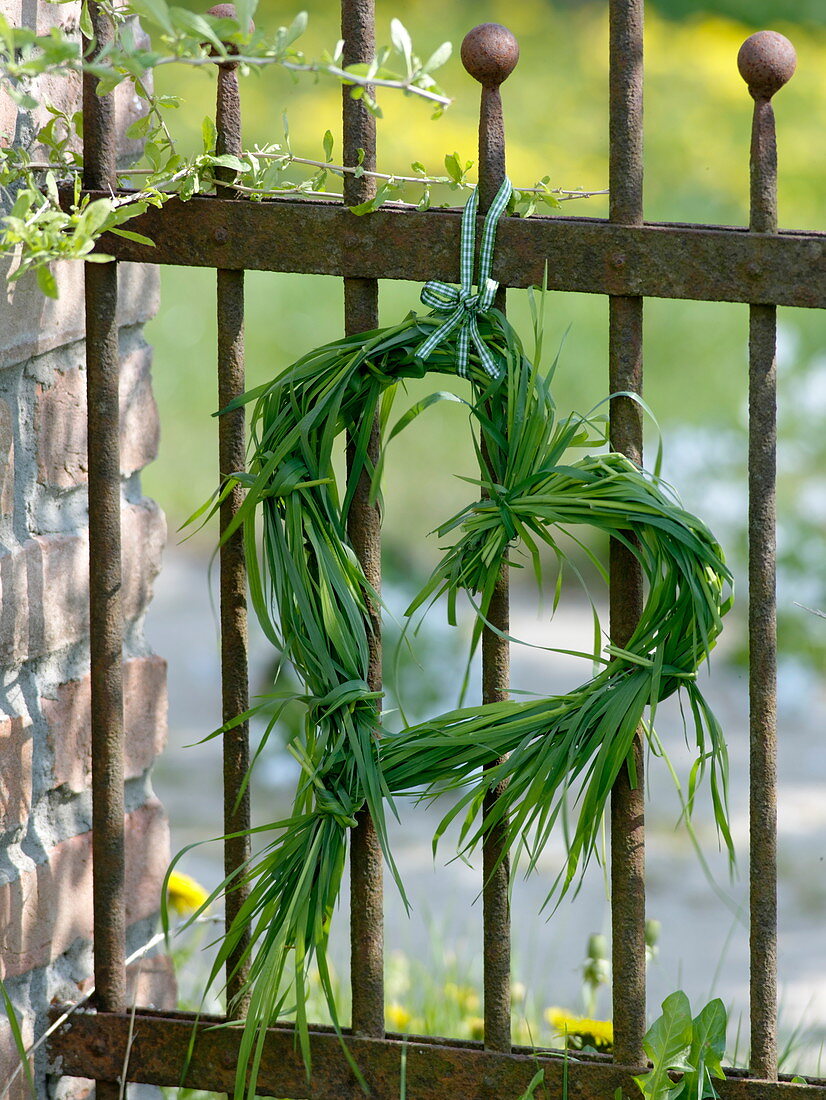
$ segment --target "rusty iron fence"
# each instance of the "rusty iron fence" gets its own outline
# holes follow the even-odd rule
[[[610,0],[610,217],[504,219],[499,227],[495,276],[503,287],[525,287],[547,281],[549,287],[609,296],[609,392],[642,391],[642,307],[645,296],[748,303],[750,313],[749,588],[751,787],[751,1051],[750,1072],[730,1070],[718,1086],[721,1097],[772,1100],[791,1087],[802,1100],[826,1097],[826,1081],[800,1085],[778,1079],[777,1052],[775,505],[776,451],[776,305],[826,308],[826,232],[777,232],[776,155],[772,96],[793,72],[795,58],[781,38],[766,33],[746,43],[738,61],[753,101],[750,228],[644,222],[642,190],[643,0]],[[233,1088],[240,1032],[188,1014],[127,1010],[124,963],[123,784],[118,421],[117,266],[86,267],[91,593],[96,1011],[76,1013],[53,1035],[49,1049],[65,1074],[95,1078],[99,1100],[116,1099],[128,1049],[128,1080],[169,1085],[185,1085],[220,1092]],[[490,836],[484,855],[484,1043],[384,1034],[381,855],[370,817],[363,811],[351,836],[352,1027],[344,1034],[375,1098],[398,1096],[402,1059],[410,1097],[517,1097],[541,1065],[551,1094],[601,1098],[636,1092],[630,1075],[645,1064],[644,817],[642,783],[632,786],[624,770],[610,805],[615,1052],[569,1061],[511,1046],[507,862],[498,863],[498,837]],[[343,278],[348,334],[377,327],[378,279],[458,280],[460,211],[383,209],[359,218],[346,209],[374,194],[370,176],[346,175],[343,204],[286,199],[252,204],[234,195],[175,200],[142,216],[138,228],[157,243],[154,249],[116,237],[102,243],[117,259],[217,269],[218,400],[221,407],[244,389],[244,269],[324,274]],[[312,1028],[312,1076],[308,1083],[290,1025],[273,1026],[259,1072],[258,1093],[329,1100],[363,1095],[333,1032]],[[469,33],[462,54],[466,68],[482,84],[479,144],[480,211],[485,211],[506,170],[500,85],[515,64],[514,43],[493,24]],[[243,544],[237,535],[220,552],[223,715],[226,721],[247,709],[246,590]],[[95,96],[95,77],[84,77],[85,190],[106,193],[116,184],[112,98]],[[609,560],[611,635],[620,646],[632,632],[643,594],[639,568],[617,542]],[[249,802],[238,794],[249,762],[248,730],[239,726],[224,738],[225,831],[236,834],[249,824]],[[349,536],[373,587],[380,585],[380,521],[365,484],[351,509]],[[344,164],[375,167],[374,119],[343,89]],[[341,0],[345,65],[371,59],[375,47],[372,0]],[[241,152],[241,122],[237,76],[230,63],[218,69],[217,129],[220,152]],[[638,461],[643,457],[640,408],[628,397],[614,397],[610,409],[610,445]],[[483,648],[484,701],[500,700],[508,691],[508,653],[499,633],[487,630]],[[244,411],[219,418],[219,467],[223,475],[244,467]],[[491,616],[500,633],[508,632],[508,577],[504,566]],[[370,687],[380,688],[380,621],[371,633]],[[226,841],[227,874],[249,854],[245,838]],[[97,41],[105,44],[109,22],[90,0]],[[240,501],[232,495],[222,505],[221,522],[228,525]],[[232,893],[227,900],[228,921],[243,899]],[[642,776],[642,744],[636,739],[636,776]],[[230,978],[230,996],[237,992],[242,972]],[[371,447],[378,452],[378,425],[374,425]]]

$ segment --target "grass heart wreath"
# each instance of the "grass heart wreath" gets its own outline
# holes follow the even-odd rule
[[[336,1012],[326,950],[354,814],[367,805],[397,884],[404,891],[388,842],[385,811],[402,795],[433,796],[453,791],[454,799],[435,836],[462,814],[461,845],[472,849],[500,819],[507,819],[507,842],[533,866],[553,827],[572,803],[577,814],[566,830],[568,859],[551,891],[564,892],[592,854],[609,793],[641,724],[654,744],[653,713],[661,700],[682,690],[692,717],[698,757],[687,792],[689,808],[698,776],[707,770],[718,829],[731,850],[726,814],[726,748],[721,730],[696,681],[697,670],[714,645],[730,602],[730,578],[720,547],[704,523],[682,508],[668,486],[618,453],[598,453],[570,460],[571,447],[595,447],[605,440],[588,417],[557,417],[549,379],[526,355],[516,331],[492,304],[496,288],[489,276],[496,222],[509,197],[506,185],[486,218],[481,245],[478,295],[472,292],[476,200],[467,203],[462,226],[462,287],[428,283],[422,298],[435,309],[429,316],[411,314],[398,325],[340,339],[308,353],[275,379],[234,403],[253,402],[250,472],[235,476],[248,490],[236,524],[244,524],[252,603],[269,638],[292,662],[305,688],[306,730],[288,746],[302,768],[292,816],[267,827],[275,835],[237,876],[249,885],[249,896],[218,952],[213,979],[248,932],[250,1006],[239,1065],[238,1092],[243,1094],[248,1063],[254,1078],[267,1024],[294,1007],[305,1059],[310,1063],[304,1002],[309,963],[314,957],[334,1021]],[[438,526],[438,535],[453,542],[409,610],[445,594],[452,616],[458,594],[467,593],[477,609],[474,644],[479,640],[501,560],[521,545],[541,575],[540,546],[561,555],[554,533],[586,524],[623,542],[640,563],[647,583],[647,597],[636,629],[624,648],[605,646],[597,674],[568,695],[463,707],[391,735],[380,727],[375,693],[368,688],[367,601],[379,598],[371,592],[346,536],[346,519],[359,478],[366,469],[379,491],[381,470],[371,468],[366,449],[375,411],[386,428],[400,381],[430,374],[457,374],[471,382],[470,419],[477,454],[487,456],[480,484],[486,492]],[[346,430],[356,440],[351,472],[341,485],[335,471],[336,443]],[[492,814],[482,816],[484,792],[508,780]],[[399,420],[388,439],[413,419],[421,403]]]

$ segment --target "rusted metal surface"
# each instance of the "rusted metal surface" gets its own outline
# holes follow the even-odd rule
[[[248,667],[247,579],[243,532],[239,529],[219,547],[220,591],[222,722],[230,723],[249,708]],[[244,835],[251,825],[249,786],[244,783],[250,766],[249,726],[246,721],[223,733],[224,867],[226,877],[234,874],[251,854],[250,836]],[[246,390],[244,350],[244,270],[217,269],[216,273],[218,409]],[[216,153],[238,155],[242,152],[242,128],[237,66],[228,62],[217,67],[216,110]],[[218,418],[219,475],[222,480],[245,467],[245,413],[243,407]],[[250,938],[247,934],[238,944],[226,964],[229,1011],[233,1017],[245,1016],[249,997],[243,991],[250,964],[242,959]],[[243,490],[236,485],[220,506],[220,528],[222,533],[232,523],[243,501]],[[248,895],[248,887],[239,884],[225,895],[225,917],[227,929],[234,922]],[[209,15],[235,17],[235,7],[226,4],[211,8]],[[217,168],[216,179],[232,184],[235,174],[231,169]]]
[[[91,695],[94,970],[97,1006],[115,1012],[125,1006],[124,734],[122,664],[121,482],[119,428],[119,348],[117,320],[118,280],[116,263],[85,265],[85,292],[88,446],[90,650]],[[84,186],[105,189],[115,184],[115,141],[113,96],[96,96],[97,78],[83,74],[84,139]],[[94,52],[104,49],[113,37],[113,25],[94,0],[88,4],[95,39]],[[118,1085],[98,1083],[98,1100],[117,1100]]]
[[[630,1065],[643,1062],[642,1039],[646,1029],[645,968],[645,858],[643,758],[642,738],[638,732],[633,747],[634,778],[632,783],[627,767],[621,770],[611,795],[611,848],[612,988],[615,1053],[617,1061]],[[612,298],[610,304],[609,331],[609,386],[611,392],[642,392],[642,298]],[[628,548],[612,540],[609,557],[610,593],[610,632],[614,643],[623,647],[631,636],[642,609],[643,589],[640,567]],[[629,455],[636,463],[642,460],[642,424],[640,407],[628,398],[612,398],[610,405],[610,449]]]
[[[381,1037],[384,1033],[384,992],[383,859],[374,823],[366,809],[359,813],[350,840],[350,910],[352,1025],[357,1034]],[[380,515],[377,503],[370,503],[370,472],[363,471],[347,520],[348,536],[367,579],[377,593],[381,588],[381,548]],[[356,167],[360,156],[367,172],[376,168],[376,118],[366,109],[363,99],[353,99],[349,87],[342,88],[343,164]],[[341,17],[344,65],[370,62],[375,54],[375,13],[373,0],[342,0]],[[378,327],[378,285],[375,279],[353,274],[344,280],[345,332],[349,335]],[[367,681],[372,691],[381,691],[382,682],[381,609],[369,600],[368,644],[369,654]],[[344,204],[355,205],[375,196],[375,178],[344,174]],[[369,462],[377,464],[380,450],[378,410],[373,420],[368,448]],[[352,466],[354,444],[348,437],[347,448],[348,471]],[[357,217],[346,212],[348,219]]]
[[[643,0],[611,0],[609,7],[609,203],[610,220],[629,225],[642,225],[643,157]]]
[[[97,95],[98,78],[89,73],[84,73],[82,82],[83,136],[83,184],[85,189],[108,191],[115,183],[116,153],[115,104],[112,94],[101,97]],[[92,47],[94,56],[112,43],[114,33],[111,21],[95,0],[89,0],[89,13],[94,33],[94,47],[88,38],[83,38],[84,51]]]
[[[742,228],[649,223],[643,226],[615,225],[601,219],[534,216],[502,219],[492,274],[504,287],[521,288],[542,284],[546,261],[549,289],[591,293],[826,308],[826,232],[786,232],[771,236],[751,236]],[[176,198],[130,222],[130,227],[156,241],[155,249],[106,234],[99,247],[122,260],[154,263],[424,281],[433,277],[457,283],[461,213],[453,210],[411,211],[385,208],[359,218],[337,204],[306,200],[280,200],[255,204],[201,196],[183,204]]]
[[[750,731],[750,978],[751,1072],[760,1078],[777,1078],[777,696],[776,581],[776,308],[769,304],[750,307],[749,338],[749,665]],[[796,62],[794,49],[787,39],[773,32],[761,32],[748,38],[738,54],[738,66],[755,102],[750,157],[750,231],[769,235],[777,232],[777,156],[774,117],[770,99],[792,76]]]
[[[511,961],[509,885],[510,867],[507,846],[507,820],[503,818],[484,840],[482,853],[484,1042],[487,1050],[508,1052],[511,1048],[511,1020],[510,977]],[[514,69],[519,57],[519,47],[512,33],[500,24],[486,23],[473,28],[463,39],[460,56],[467,72],[482,85],[478,139],[479,215],[486,213],[506,176],[504,121],[500,87]],[[491,598],[488,618],[494,629],[485,627],[482,636],[482,699],[484,703],[498,702],[509,698],[510,652],[506,637],[509,633],[509,565],[506,559],[500,563],[499,575]],[[482,812],[487,816],[494,808],[502,789],[496,788],[486,794]],[[506,305],[503,287],[496,293],[495,306],[504,312]],[[491,457],[483,440],[482,463],[487,466]]]
[[[394,1037],[381,1039],[347,1037],[346,1042],[369,1085],[371,1100],[398,1100],[403,1065],[407,1095],[418,1100],[443,1100],[446,1094],[458,1100],[501,1100],[521,1095],[538,1069],[544,1069],[547,1096],[567,1096],[572,1100],[604,1100],[622,1089],[623,1095],[632,1096],[639,1090],[631,1078],[635,1068],[580,1056],[579,1062],[562,1055],[519,1048],[510,1055],[484,1050],[479,1043]],[[189,1087],[213,1091],[232,1091],[240,1039],[239,1028],[213,1028],[218,1019],[203,1018],[197,1023],[185,1014],[162,1016],[138,1010],[134,1020],[134,1031],[129,1060],[129,1081],[153,1084],[178,1085],[195,1029],[196,1035],[183,1084]],[[314,1100],[362,1100],[364,1095],[347,1064],[337,1036],[324,1029],[311,1031],[312,1075],[308,1082],[292,1028],[270,1028],[260,1069],[257,1090],[258,1094]],[[121,1072],[131,1024],[129,1014],[90,1014],[79,1012],[58,1030],[51,1041],[51,1056],[61,1058],[65,1074],[94,1075],[113,1081]],[[795,1085],[746,1079],[734,1071],[715,1085],[722,1100],[776,1100],[793,1095],[796,1100],[824,1100],[826,1082]]]
[[[627,765],[621,770],[612,792],[610,816],[611,838],[612,986],[615,1061],[632,1065],[644,1062],[642,1041],[646,1028],[645,945],[645,854],[643,760],[642,734],[638,730]],[[643,101],[643,0],[612,0],[609,6],[610,93],[609,98],[609,213],[611,222],[639,226],[643,223],[642,105]],[[642,297],[616,296],[609,298],[609,393],[642,392],[643,374],[642,347]],[[610,631],[613,642],[624,647],[633,632],[642,607],[643,593],[642,570],[630,549],[613,539],[610,545]],[[642,424],[640,407],[628,397],[612,397],[610,404],[610,448],[642,463]]]

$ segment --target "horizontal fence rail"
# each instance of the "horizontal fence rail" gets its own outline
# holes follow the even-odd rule
[[[547,1093],[538,1088],[536,1096],[567,1097],[571,1100],[611,1100],[619,1087],[626,1098],[640,1093],[632,1075],[640,1069],[616,1064],[603,1057],[563,1056],[517,1047],[510,1055],[483,1049],[480,1043],[397,1035],[381,1039],[347,1037],[345,1041],[369,1083],[371,1100],[398,1100],[402,1073],[410,1100],[470,1100],[517,1100],[540,1068],[544,1070]],[[118,1080],[129,1042],[129,1081],[150,1084],[178,1084],[169,1069],[189,1063],[182,1083],[188,1087],[220,1092],[233,1090],[241,1029],[216,1027],[223,1019],[179,1014],[161,1016],[138,1010],[133,1019],[130,1013],[91,1014],[80,1012],[61,1025],[51,1041],[51,1056],[61,1058],[64,1072],[84,1075],[91,1071],[100,1081]],[[312,1075],[309,1082],[292,1027],[270,1028],[256,1088],[261,1095],[302,1097],[308,1100],[363,1100],[365,1093],[352,1074],[336,1035],[325,1029],[311,1031]],[[713,1082],[722,1100],[778,1100],[778,1083],[747,1079],[742,1072],[730,1071],[725,1079]],[[788,1077],[784,1085],[797,1100],[824,1100],[826,1081],[790,1085]],[[52,1010],[53,1019],[60,1015],[60,1005]]]
[[[549,289],[604,294],[826,308],[826,232],[781,232],[776,235],[750,234],[746,228],[650,222],[636,227],[612,224],[602,219],[535,216],[527,219],[507,218],[499,226],[493,276],[504,286],[521,289],[542,284],[547,262]],[[200,196],[185,203],[175,199],[130,221],[130,228],[154,240],[154,248],[106,235],[99,247],[119,260],[200,267],[215,267],[423,281],[433,278],[457,282],[461,211],[452,210],[415,211],[382,209],[360,218],[339,205],[307,200],[276,200],[259,204]]]

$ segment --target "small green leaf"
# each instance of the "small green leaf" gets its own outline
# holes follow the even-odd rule
[[[44,265],[38,267],[36,272],[38,285],[43,293],[49,297],[55,299],[59,297],[57,282],[49,266]]]
[[[423,70],[429,73],[445,64],[452,55],[452,42],[446,41],[435,51],[423,66]]]
[[[324,133],[323,144],[325,155],[327,162],[332,162],[332,155],[334,144],[333,135],[329,129]]]
[[[131,7],[136,14],[154,23],[170,35],[174,35],[174,29],[170,14],[170,10],[165,0],[131,0]]]
[[[305,32],[308,24],[308,13],[305,11],[300,11],[294,19],[287,32],[284,42],[285,47],[290,45]]]
[[[535,1092],[539,1085],[543,1083],[545,1073],[544,1068],[540,1068],[534,1075],[524,1092],[519,1096],[518,1100],[533,1100]]]
[[[101,231],[103,226],[113,209],[113,205],[111,199],[98,199],[88,204],[77,222],[75,229],[75,236],[81,241],[92,238]]]
[[[447,173],[453,183],[458,184],[462,183],[463,172],[458,153],[454,152],[455,153],[446,155],[444,161]]]
[[[643,1040],[643,1046],[653,1065],[653,1070],[634,1078],[647,1100],[674,1100],[683,1090],[683,1082],[674,1083],[669,1076],[670,1071],[688,1072],[693,1068],[688,1061],[693,1032],[693,1025],[688,998],[684,992],[676,991],[662,1002],[662,1014],[650,1027]]]
[[[716,1098],[717,1094],[711,1078],[723,1079],[724,1075],[721,1062],[725,1051],[727,1020],[727,1013],[722,1001],[718,997],[706,1005],[693,1022],[693,1033],[689,1057],[689,1061],[693,1069],[686,1073],[684,1080],[686,1095],[686,1100],[706,1100],[706,1098]]]
[[[202,126],[202,135],[204,150],[207,154],[211,154],[215,150],[217,138],[217,132],[214,121],[208,116],[203,119]]]
[[[139,139],[145,136],[149,129],[151,122],[151,116],[147,115],[143,115],[132,123],[128,128],[126,132],[127,139]]]
[[[4,89],[6,94],[20,107],[26,110],[32,110],[38,107],[38,101],[30,95],[11,85],[7,82]]]
[[[396,50],[404,57],[407,69],[408,75],[412,72],[412,42],[409,33],[399,19],[395,18],[391,20],[391,39]]]
[[[132,241],[136,243],[150,247],[155,247],[155,243],[149,238],[133,231],[127,230],[120,228],[114,227],[109,231],[113,234]]]
[[[240,173],[245,170],[247,166],[236,156],[229,154],[224,154],[210,158],[209,162],[215,166],[228,168]]]
[[[79,24],[81,32],[87,39],[92,40],[94,37],[94,31],[87,0],[84,0],[81,9]]]

